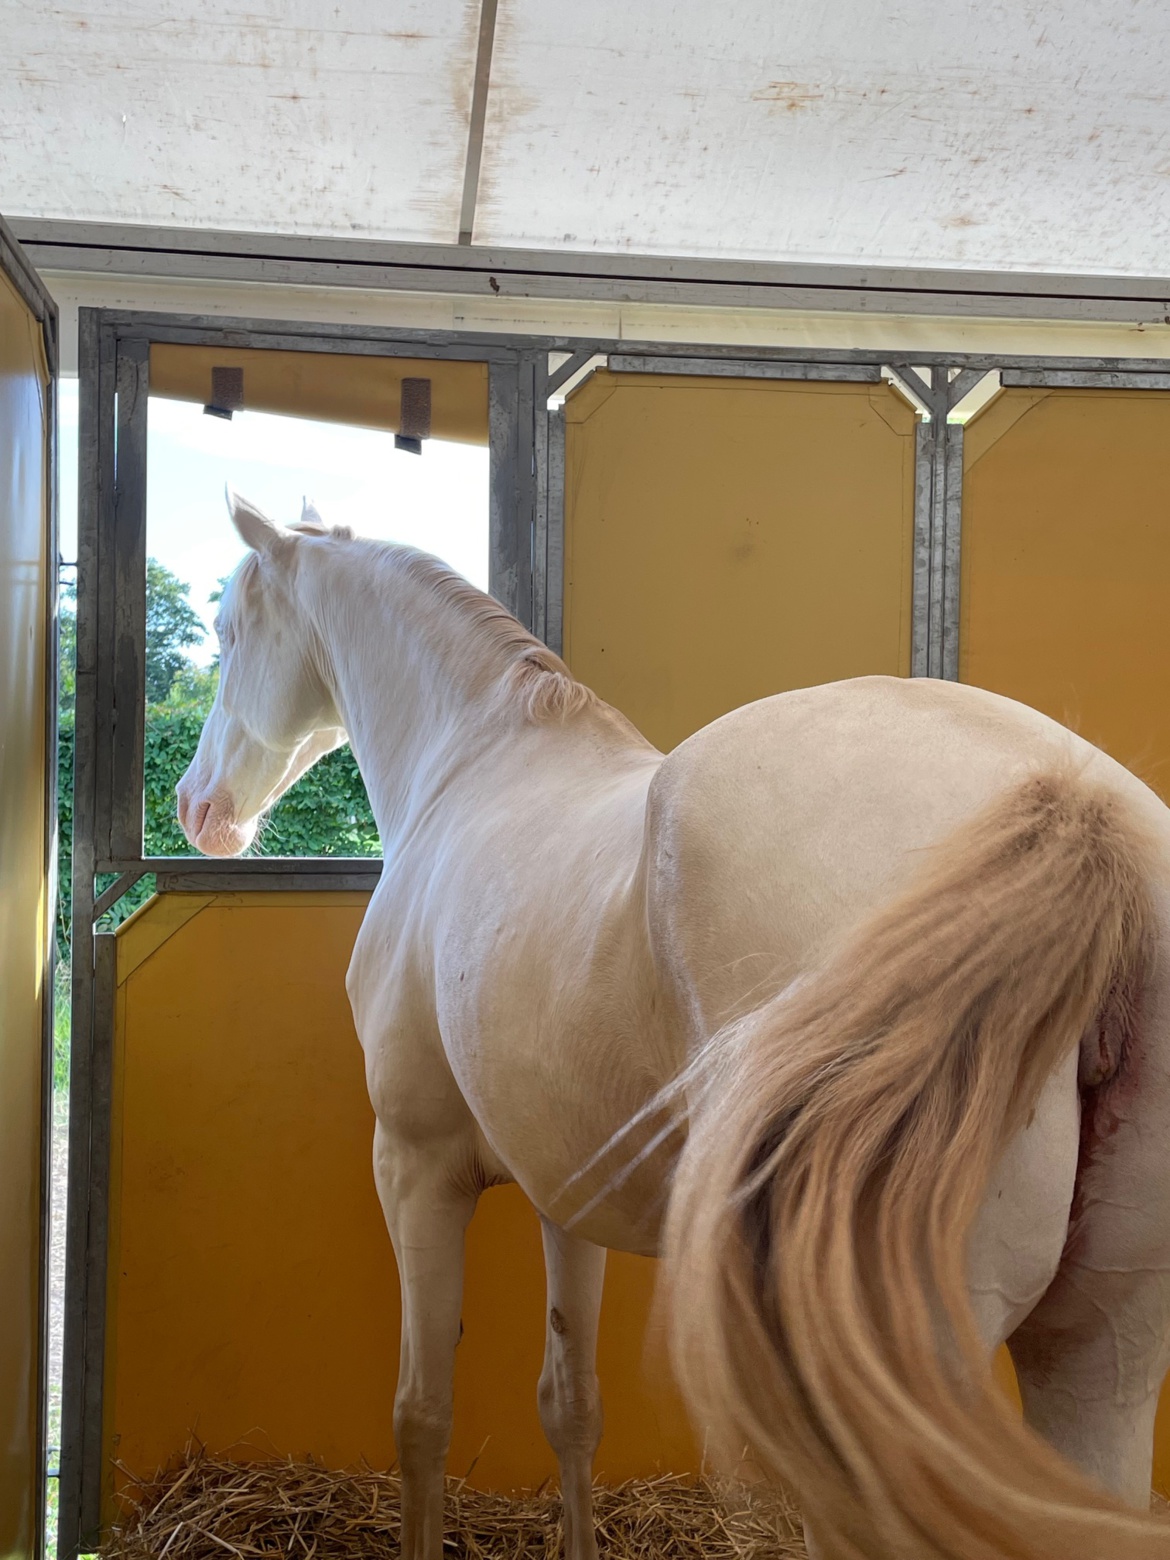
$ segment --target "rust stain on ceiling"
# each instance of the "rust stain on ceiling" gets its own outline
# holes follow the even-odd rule
[[[772,104],[789,112],[799,112],[825,99],[825,93],[819,86],[793,81],[779,80],[770,82],[767,86],[752,93],[752,100]]]

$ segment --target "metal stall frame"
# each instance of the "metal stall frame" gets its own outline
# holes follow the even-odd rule
[[[73,890],[73,1031],[66,1324],[58,1555],[66,1560],[97,1544],[100,1526],[102,1409],[116,939],[95,929],[102,915],[145,874],[154,873],[162,891],[373,889],[381,868],[378,860],[265,858],[230,861],[143,855],[143,776],[147,409],[151,343],[486,361],[489,375],[490,591],[527,627],[559,653],[563,623],[565,462],[564,415],[556,403],[603,363],[613,372],[800,381],[893,382],[919,410],[915,458],[911,675],[958,679],[962,480],[962,403],[993,373],[1004,385],[1170,389],[1170,366],[1165,359],[1121,359],[682,345],[562,336],[385,328],[84,309],[79,312],[80,408],[76,753]],[[115,874],[109,888],[95,892],[98,874]]]
[[[45,833],[44,850],[46,937],[42,978],[42,1128],[39,1289],[41,1312],[40,1365],[37,1389],[37,1462],[42,1476],[38,1478],[34,1514],[38,1555],[42,1552],[46,1496],[49,1321],[49,1246],[51,1203],[54,1014],[57,883],[58,608],[60,559],[57,439],[57,392],[59,365],[59,318],[56,304],[7,223],[0,216],[0,272],[9,279],[40,326],[48,374],[46,418],[47,522],[45,573],[45,727]]]

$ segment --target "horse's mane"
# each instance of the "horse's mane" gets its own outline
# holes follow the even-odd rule
[[[359,538],[383,551],[403,578],[431,592],[443,604],[451,607],[479,632],[485,645],[503,661],[509,694],[520,701],[526,717],[532,722],[563,721],[585,710],[605,707],[592,690],[574,678],[563,661],[516,620],[504,607],[434,556],[407,546]],[[331,527],[316,519],[305,518],[288,528],[309,535],[344,541],[355,541],[354,531],[347,527]]]

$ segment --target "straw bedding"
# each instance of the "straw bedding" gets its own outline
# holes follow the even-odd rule
[[[127,1480],[123,1514],[103,1550],[104,1560],[236,1560],[278,1557],[307,1560],[397,1560],[399,1545],[399,1483],[397,1475],[363,1468],[339,1473],[310,1462],[274,1461],[243,1464],[213,1457],[193,1445],[179,1461],[149,1481]],[[780,1498],[728,1488],[704,1479],[692,1481],[666,1476],[595,1489],[595,1509],[602,1560],[806,1560],[797,1512]],[[476,1491],[460,1480],[447,1481],[445,1560],[560,1560],[562,1543],[559,1495],[544,1488],[513,1497]]]

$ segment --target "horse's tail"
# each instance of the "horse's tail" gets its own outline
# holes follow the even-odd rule
[[[1170,1529],[1127,1509],[1074,1470],[1022,1423],[996,1384],[973,1318],[965,1272],[968,1236],[997,1155],[1029,1118],[1045,1080],[1089,1030],[1135,996],[1153,941],[1153,915],[1141,868],[1142,842],[1111,795],[1064,773],[1030,778],[939,847],[925,875],[817,974],[765,1005],[718,1038],[672,1194],[666,1241],[675,1361],[691,1411],[725,1453],[794,1490],[828,1558],[855,1560],[1136,1560],[1170,1556]]]

